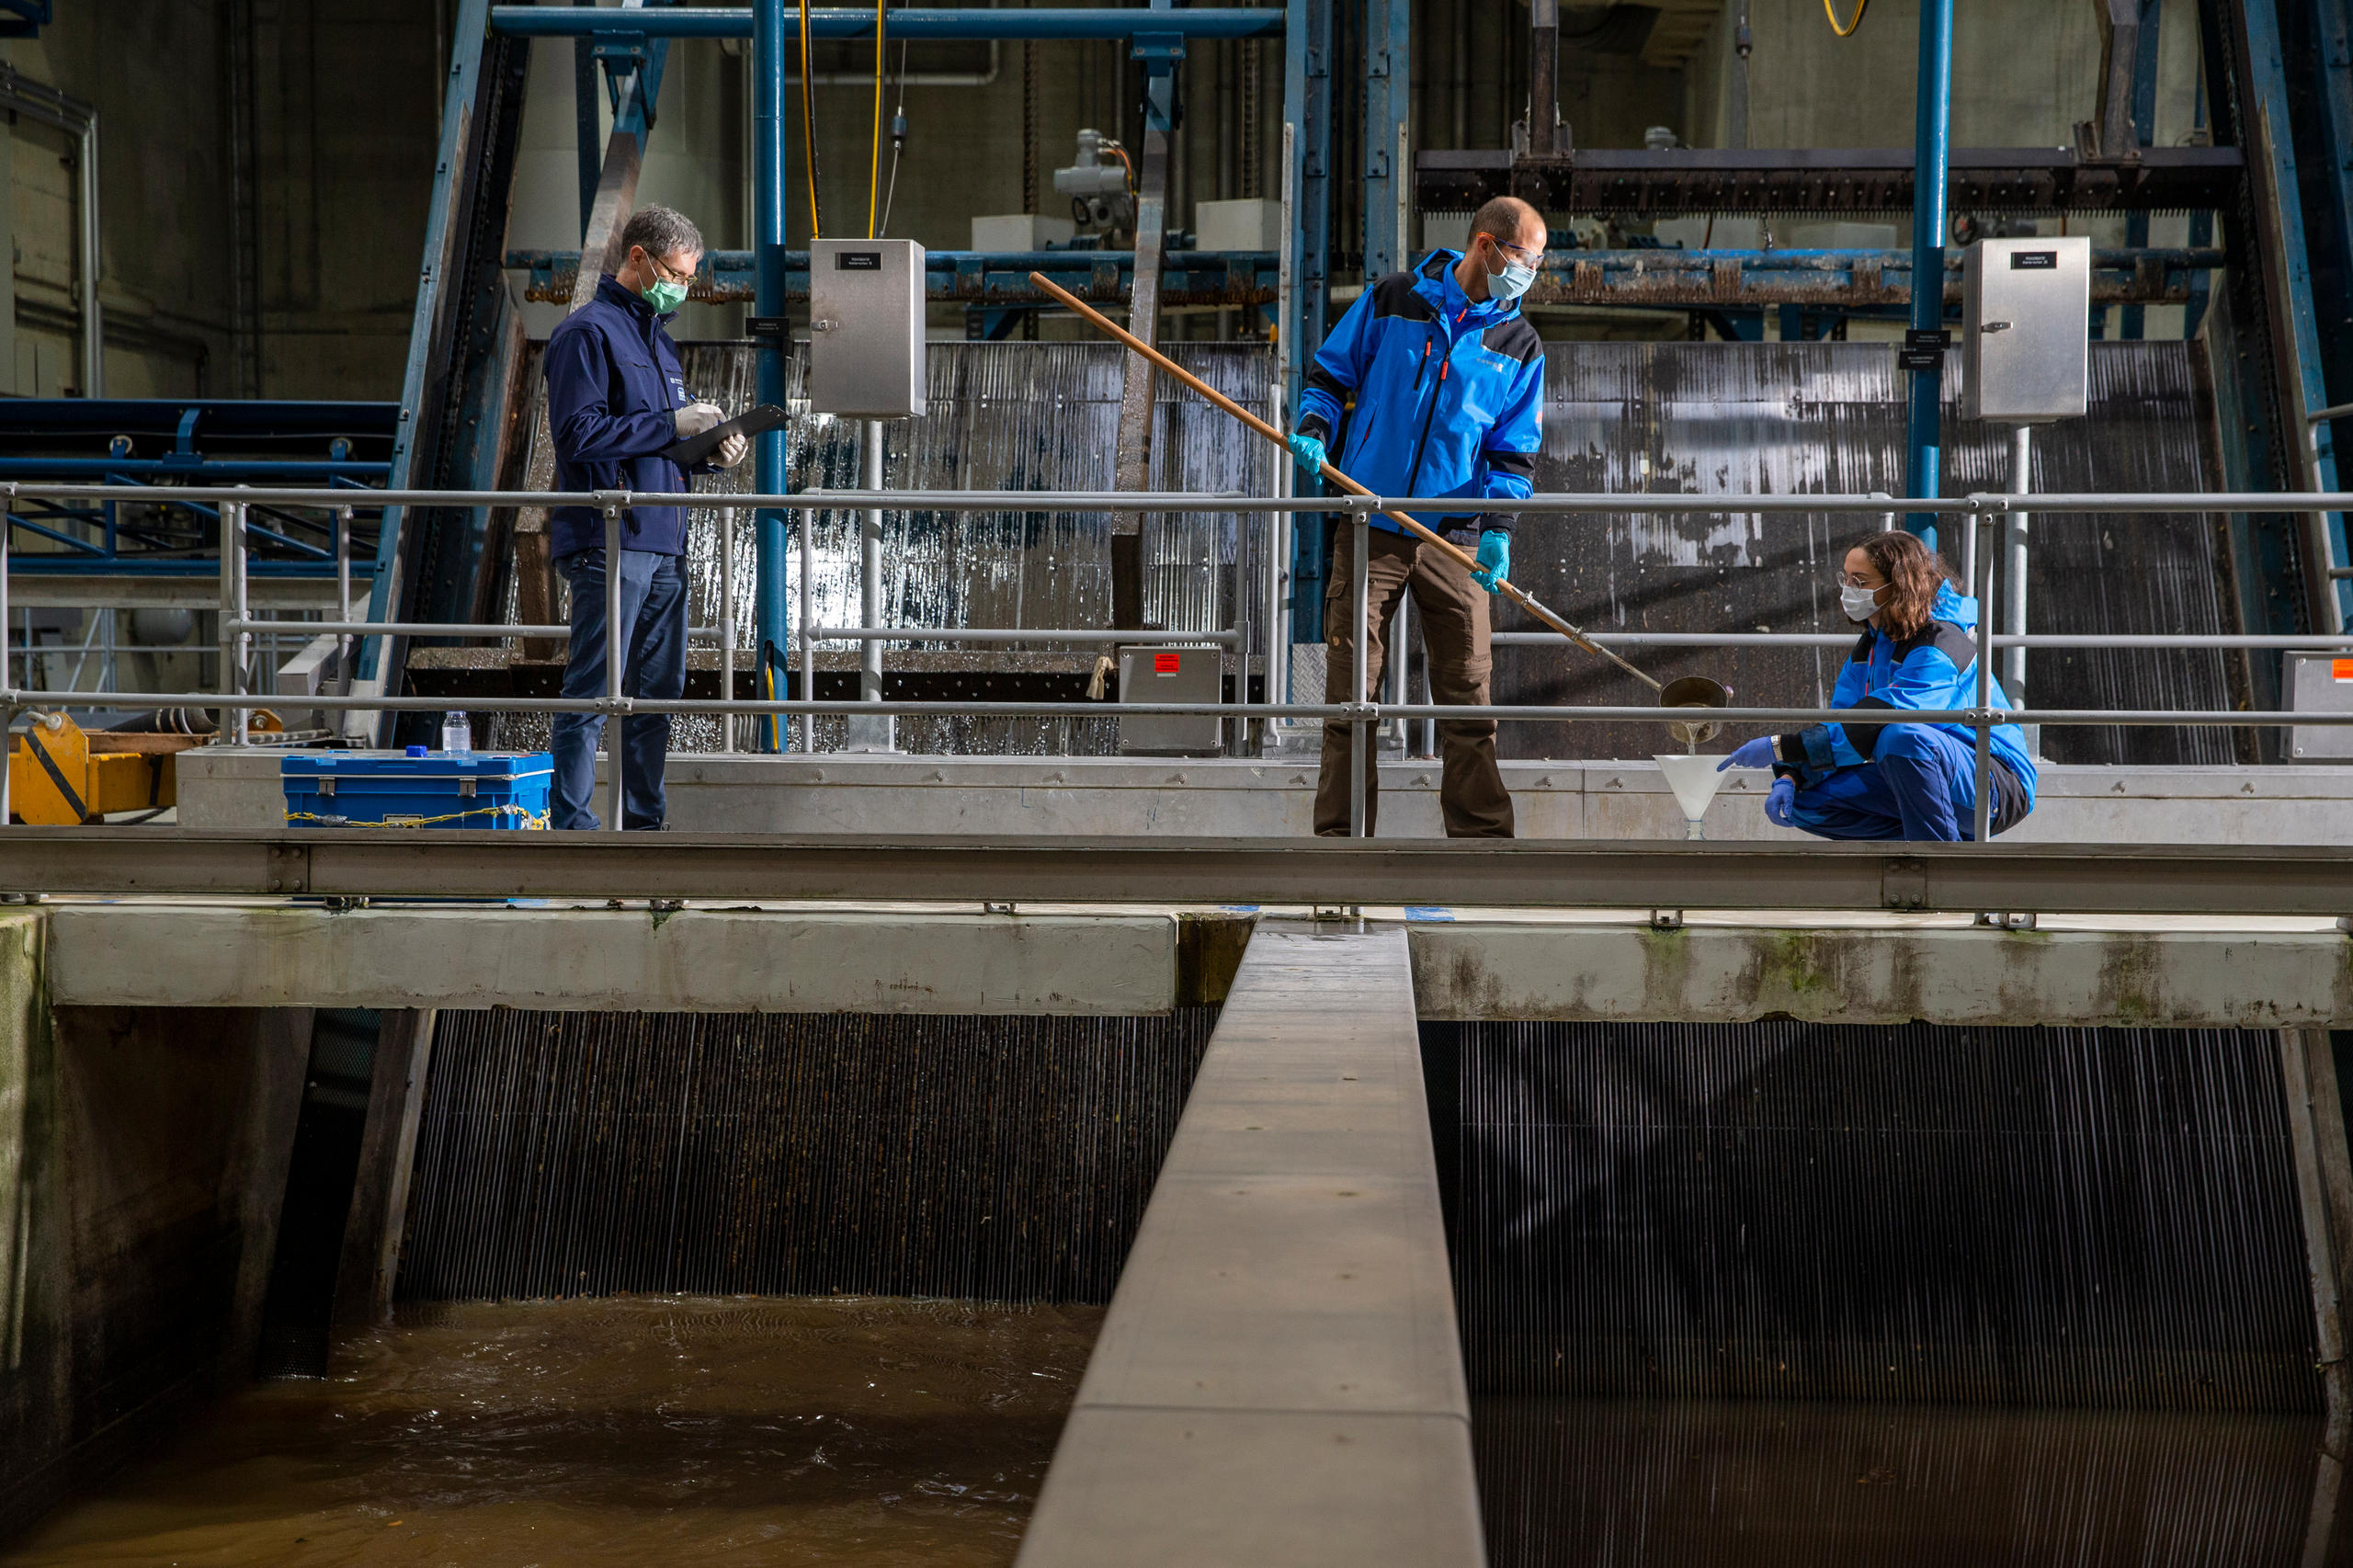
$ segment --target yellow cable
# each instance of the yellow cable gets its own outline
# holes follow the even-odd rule
[[[801,94],[804,129],[804,153],[812,241],[821,238],[811,79],[811,38],[808,0],[802,0],[799,9],[800,19]]]
[[[1833,0],[1823,0],[1824,9],[1835,34],[1841,39],[1851,36],[1859,27],[1870,0],[1859,0],[1852,19],[1842,26],[1834,8]]]
[[[870,176],[869,240],[876,238],[879,188],[879,157],[882,129],[881,110],[884,92],[886,34],[886,0],[877,0],[877,23],[875,42],[872,150]]]
[[[392,815],[378,821],[353,821],[324,814],[288,810],[285,813],[288,824],[304,821],[325,822],[336,825],[358,827],[424,827],[485,815],[512,818],[519,821],[525,830],[547,830],[550,826],[551,812],[533,813],[518,804],[501,804],[433,816]]]

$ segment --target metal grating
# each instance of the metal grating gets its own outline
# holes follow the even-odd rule
[[[1551,345],[1540,489],[1590,492],[1801,494],[1902,490],[1904,411],[1892,349],[1879,343],[1590,343]],[[1848,631],[1830,581],[1847,543],[1878,525],[1869,518],[1725,514],[1656,519],[1622,515],[1526,520],[1515,543],[1515,574],[1539,596],[1595,630]],[[1109,489],[1123,353],[1115,344],[932,344],[927,416],[887,425],[885,485],[893,488]],[[1110,624],[1109,516],[1038,512],[947,515],[921,510],[883,514],[886,624],[1102,627]],[[2029,626],[2036,632],[2222,632],[2237,630],[2218,517],[2036,517]],[[2092,345],[2092,415],[2038,430],[2033,484],[2040,491],[2211,489],[2212,397],[2201,344],[2155,341]],[[1185,630],[1225,626],[1262,572],[1267,517],[1145,517],[1146,620]],[[2044,706],[2234,707],[2239,684],[2220,651],[2035,653],[2032,694]],[[1165,381],[1159,390],[1153,482],[1167,489],[1264,494],[1277,482],[1274,450]],[[1661,676],[1702,672],[1728,679],[1741,699],[1825,702],[1841,656],[1836,650],[1643,650],[1635,660]],[[1116,749],[1115,721],[904,719],[901,748],[931,753],[1101,754]],[[1644,695],[1595,660],[1549,646],[1496,649],[1495,699],[1514,703],[1638,702]],[[2236,760],[2228,733],[2146,728],[2048,731],[2045,756],[2082,763],[2222,764]],[[859,604],[856,514],[816,513],[812,588],[821,624],[854,623]],[[1961,419],[1958,369],[1946,376],[1946,490],[2006,488],[2007,430]],[[1507,756],[1647,756],[1659,742],[1650,726],[1511,724],[1502,737]],[[791,486],[855,486],[859,473],[855,422],[806,415],[790,426]],[[1267,411],[1273,361],[1257,345],[1171,344],[1177,359],[1256,412]],[[683,348],[688,384],[732,411],[753,400],[753,349],[705,342]],[[892,651],[892,662],[981,671],[1056,659],[1084,670],[1092,653],[1044,642],[1009,649]],[[699,513],[689,572],[695,625],[713,624],[718,606],[716,513]],[[752,647],[756,528],[739,517],[734,543],[739,645]],[[689,717],[674,729],[674,750],[717,749],[716,721]],[[539,744],[545,719],[503,720],[502,744]],[[715,494],[749,489],[748,465],[698,483]],[[819,722],[820,747],[840,744],[840,720]],[[788,550],[788,591],[798,601],[798,548]],[[1506,606],[1499,628],[1534,628]]]
[[[402,1300],[590,1296],[626,1292],[930,1295],[999,1301],[1108,1301],[1216,1018],[1213,1006],[1136,1018],[443,1012],[437,1028],[397,1289]]]
[[[1518,1023],[1426,1026],[1434,1081],[1452,1084],[1457,1106],[1438,1105],[1462,1331],[1474,1393],[1915,1401],[2294,1411],[2317,1403],[2313,1328],[2274,1035],[2259,1031],[1829,1027],[1768,1021],[1745,1026]]]
[[[1535,475],[1539,490],[1594,493],[1901,494],[1905,418],[1893,352],[1883,343],[1790,342],[1759,344],[1586,343],[1549,347],[1545,447]],[[1514,546],[1515,575],[1547,603],[1592,631],[1849,632],[1831,581],[1847,547],[1881,525],[1876,517],[1722,513],[1677,517],[1526,518]],[[2033,517],[2029,631],[2220,633],[2237,630],[2221,562],[2218,517],[2051,514]],[[2156,341],[2092,345],[2091,415],[2037,430],[2032,488],[2041,491],[2211,490],[2211,402],[2200,345]],[[2111,653],[2038,651],[2029,657],[2030,693],[2042,707],[2234,707],[2225,655],[2216,651]],[[1729,681],[1740,701],[1825,703],[1843,655],[1838,650],[1643,650],[1634,660],[1660,677],[1703,673]],[[1547,646],[1496,649],[1497,701],[1593,703],[1644,700],[1631,681],[1596,660]],[[2045,731],[2044,755],[2065,763],[2223,764],[2235,760],[2227,732],[2131,729]],[[1961,418],[1958,359],[1945,375],[1945,493],[2007,488],[2008,429]],[[1506,756],[1640,757],[1657,749],[1654,727],[1506,725]],[[1498,629],[1537,630],[1517,608],[1502,609]],[[1960,540],[1945,526],[1944,552],[1958,566]]]

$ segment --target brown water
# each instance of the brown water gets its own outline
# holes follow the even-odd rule
[[[2294,1415],[1789,1403],[1496,1398],[1474,1402],[1474,1434],[1491,1562],[1497,1568],[2320,1568],[2353,1561],[2340,1471],[2320,1456],[2320,1419]]]
[[[1011,1562],[1103,1314],[1098,1307],[1003,1308],[905,1300],[665,1299],[434,1306],[358,1343],[328,1381],[256,1383],[194,1423],[169,1449],[13,1543],[0,1565],[351,1564],[526,1568],[531,1564],[993,1564]]]

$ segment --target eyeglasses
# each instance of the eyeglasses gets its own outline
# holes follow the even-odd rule
[[[1875,591],[1887,585],[1886,581],[1870,582],[1854,573],[1841,571],[1836,577],[1836,581],[1843,586],[1849,586]]]
[[[1534,250],[1502,241],[1492,234],[1486,237],[1501,250],[1514,254],[1524,259],[1527,264],[1532,267],[1540,265],[1544,253],[1540,247]]]
[[[672,269],[648,250],[645,254],[648,262],[660,280],[681,284],[691,283],[695,275],[695,270],[690,268],[682,272]]]

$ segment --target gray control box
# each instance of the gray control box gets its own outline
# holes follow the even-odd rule
[[[892,419],[921,415],[926,412],[924,248],[907,240],[819,240],[811,248],[811,347],[806,388],[811,411],[869,419]]]
[[[1215,646],[1130,646],[1118,649],[1119,700],[1122,703],[1156,702],[1215,705],[1222,699],[1224,650]],[[1209,756],[1222,752],[1222,720],[1213,717],[1140,715],[1120,719],[1120,751],[1129,755]]]
[[[2288,695],[2290,708],[2297,711],[2343,713],[2353,710],[2353,656],[2329,652],[2289,652],[2283,657],[2282,684]],[[2292,759],[2339,762],[2353,759],[2353,726],[2331,725],[2291,726],[2290,736],[2290,755]]]
[[[2090,240],[2077,236],[1984,239],[1968,248],[1963,258],[1963,414],[1969,418],[2010,423],[2030,423],[2082,416],[2087,410]]]

